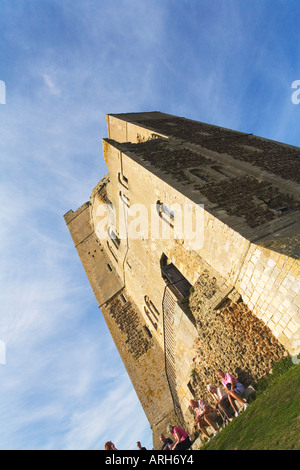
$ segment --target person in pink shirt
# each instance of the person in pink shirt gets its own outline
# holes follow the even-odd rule
[[[175,442],[169,446],[172,450],[187,450],[192,444],[190,440],[190,438],[188,434],[185,430],[178,426],[175,426],[169,425],[167,429],[167,432],[175,438]]]
[[[228,397],[230,403],[235,412],[235,416],[238,416],[238,410],[234,400],[236,400],[244,405],[244,409],[248,408],[248,404],[246,400],[242,398],[242,396],[245,390],[243,385],[239,382],[237,378],[232,375],[233,374],[227,373],[225,374],[222,370],[218,370],[217,373],[221,380],[223,385],[227,389]]]

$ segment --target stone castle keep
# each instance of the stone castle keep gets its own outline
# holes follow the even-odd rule
[[[216,373],[218,368],[238,374],[245,384],[252,383],[271,370],[273,363],[284,356],[298,353],[300,346],[300,314],[299,245],[297,239],[300,227],[299,164],[300,149],[259,137],[158,112],[107,115],[108,138],[103,139],[103,150],[108,172],[93,190],[90,199],[74,212],[70,210],[64,217],[97,301],[153,431],[154,448],[159,448],[158,434],[166,431],[167,424],[183,424],[192,434],[194,421],[189,405],[190,398],[208,398],[205,385],[213,381],[219,384]],[[175,208],[188,208],[193,227],[194,241],[187,230],[178,231],[180,217],[189,217]]]

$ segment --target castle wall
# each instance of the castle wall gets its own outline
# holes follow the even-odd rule
[[[242,359],[243,349],[254,362],[261,359],[259,369],[252,363],[250,372],[257,377],[270,369],[272,362],[287,353],[296,354],[300,347],[300,317],[298,236],[300,224],[298,173],[290,170],[299,155],[298,149],[218,127],[154,112],[107,116],[109,138],[103,140],[103,152],[109,173],[93,190],[90,203],[66,214],[65,219],[103,315],[153,430],[154,444],[159,447],[158,435],[166,430],[166,425],[177,421],[174,411],[178,405],[187,424],[191,426],[188,400],[193,396],[192,373],[196,363],[203,382],[214,379],[207,370],[223,361],[226,368],[239,363],[246,366]],[[170,282],[161,272],[165,264],[175,266],[193,288],[189,302],[178,299]],[[193,227],[196,240],[191,240],[187,233],[178,231],[176,207],[188,207],[197,219],[199,225]],[[212,360],[213,350],[207,346],[220,344],[221,339],[216,332],[219,327],[228,333],[222,351]],[[104,207],[109,207],[109,222],[100,230]],[[199,354],[199,340],[206,337]],[[287,158],[281,164],[283,153]]]
[[[253,244],[251,244],[247,253],[236,283],[236,287],[243,297],[244,301],[257,317],[263,321],[291,354],[296,354],[299,349],[300,343],[300,265],[299,261],[287,256]]]
[[[153,135],[165,135],[165,134],[148,129],[142,125],[143,120],[148,123],[150,118],[154,123],[158,119],[172,118],[174,116],[163,113],[157,112],[150,112],[146,113],[138,113],[139,125],[133,122],[137,117],[137,113],[127,113],[123,115],[114,115],[108,114],[106,117],[109,138],[118,142],[127,142],[138,143],[153,138]]]
[[[174,240],[173,230],[160,218],[155,209],[157,201],[160,200],[170,207],[174,204],[190,204],[189,200],[153,174],[139,165],[131,158],[109,142],[104,141],[104,153],[110,176],[110,182],[107,189],[108,199],[113,202],[115,209],[117,222],[127,200],[129,207],[125,207],[129,212],[126,229],[126,238],[121,237],[121,230],[117,230],[121,238],[120,248],[115,253],[118,258],[118,263],[123,265],[126,290],[134,300],[148,328],[159,343],[162,351],[166,348],[164,335],[163,302],[166,284],[162,277],[161,268],[161,259],[163,255],[167,258],[169,263],[174,263],[190,283],[194,283],[199,273],[198,264],[185,246],[184,239]],[[174,359],[176,363],[176,371],[182,371],[177,376],[176,385],[181,405],[186,409],[191,396],[188,386],[191,370],[192,359],[194,354],[194,344],[197,332],[191,321],[181,307],[177,305],[172,321],[172,341],[174,345]],[[138,238],[134,233],[130,233],[134,221],[137,214],[140,227],[138,227]],[[150,230],[152,221],[158,224],[158,236]],[[136,204],[141,209],[141,213],[133,213],[130,217],[130,211]],[[127,198],[124,203],[120,198],[119,193],[120,189]],[[127,178],[123,186],[120,182],[120,173]],[[125,256],[121,248],[122,244],[126,248]],[[160,367],[166,367],[164,361]],[[160,237],[163,232],[166,238]]]
[[[159,445],[159,433],[165,432],[167,424],[173,419],[173,404],[164,370],[164,357],[163,352],[155,337],[150,337],[144,320],[135,304],[126,290],[122,290],[122,296],[115,297],[102,308],[102,312],[116,345],[142,406],[152,428],[153,434],[153,441],[155,446]]]
[[[77,251],[99,305],[100,306],[121,290],[123,286],[122,278],[118,276],[115,265],[114,267],[105,249],[105,240],[101,244],[94,231],[92,223],[90,219],[90,204],[85,204],[75,212],[70,211],[65,215],[65,219],[74,242]]]
[[[143,179],[144,189],[148,187],[157,188],[157,197],[165,196],[166,200],[204,204],[203,223],[203,245],[196,253],[186,256],[187,252],[183,250],[183,256],[179,255],[176,243],[171,249],[174,254],[177,249],[177,258],[176,262],[190,279],[194,275],[193,284],[199,271],[193,261],[191,265],[188,260],[198,255],[212,267],[226,280],[228,287],[233,286],[237,288],[252,311],[269,326],[273,333],[292,354],[296,353],[300,344],[299,313],[299,268],[297,235],[300,226],[299,217],[299,187],[297,183],[297,172],[291,173],[286,161],[282,162],[281,154],[285,151],[290,164],[299,156],[299,149],[263,139],[234,132],[235,139],[219,139],[217,134],[225,131],[205,124],[201,135],[212,133],[211,127],[217,139],[206,141],[204,149],[200,136],[198,142],[194,135],[182,134],[169,137],[169,141],[179,149],[180,156],[165,144],[157,145],[157,141],[145,142],[144,147],[129,144],[118,146],[123,155],[123,160],[127,162],[125,153],[138,164],[139,180]],[[145,124],[152,126],[152,132],[161,131],[167,137],[168,132],[172,134],[172,126],[167,127],[164,120],[150,121],[135,118],[135,122],[131,124],[132,142],[137,142],[136,135],[147,139],[150,131],[143,128]],[[217,168],[230,177],[218,179],[214,173],[214,183],[195,185],[194,180],[181,169],[185,161],[186,168],[191,167],[196,175],[197,164],[201,173],[208,181],[211,176],[212,160],[221,165]],[[291,210],[278,214],[273,208],[276,200],[277,204],[289,204]],[[231,182],[235,183],[244,173],[252,175],[249,180],[244,179],[244,184],[236,190]],[[243,198],[249,190],[249,208],[245,201],[242,213],[238,206],[238,200]],[[261,168],[253,166],[250,162],[250,153],[257,160]],[[266,173],[268,160],[274,173]],[[178,141],[178,137],[192,140],[192,143]],[[231,198],[236,194],[230,207],[225,202]],[[263,201],[273,200],[273,204],[266,205]],[[175,168],[180,160],[180,173]],[[229,151],[231,155],[226,155],[219,150]],[[200,133],[201,125],[194,123]],[[196,160],[202,159],[200,167]],[[167,187],[172,188],[169,195]],[[259,161],[257,155],[263,155]],[[254,200],[258,196],[263,199]]]
[[[159,445],[159,433],[165,432],[167,424],[173,420],[173,404],[164,370],[164,358],[163,349],[155,337],[150,334],[145,321],[124,285],[123,280],[118,274],[118,265],[108,249],[105,241],[99,240],[94,231],[93,222],[90,218],[91,208],[89,204],[85,204],[75,212],[70,211],[64,216],[84,268],[104,318],[144,410],[153,430],[153,438],[155,445]]]

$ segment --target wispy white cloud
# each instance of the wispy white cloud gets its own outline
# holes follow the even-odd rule
[[[71,419],[70,426],[70,430],[66,435],[63,445],[64,449],[74,449],[74,447],[79,449],[90,448],[103,450],[105,441],[112,440],[118,448],[121,448],[129,450],[135,450],[137,441],[142,439],[145,435],[146,430],[149,434],[147,445],[149,449],[150,428],[144,422],[140,420],[140,405],[137,406],[135,395],[125,376],[120,375],[110,392],[102,397],[101,402],[98,406],[88,406],[79,412],[75,412]]]
[[[44,73],[43,76],[44,81],[49,90],[50,93],[54,95],[59,95],[61,94],[61,90],[60,89],[55,82],[53,78],[50,74],[46,73]]]

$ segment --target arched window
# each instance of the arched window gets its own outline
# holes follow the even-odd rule
[[[144,325],[145,330],[150,338],[152,338],[152,334],[149,328],[145,325],[145,327]]]
[[[187,299],[190,294],[190,290],[192,286],[189,282],[177,268],[173,263],[168,263],[170,264],[162,265],[161,268],[162,276],[164,280],[179,300]]]
[[[145,303],[144,310],[148,318],[155,329],[156,331],[158,327],[159,316],[160,314],[159,312],[154,305],[147,295],[144,298]]]
[[[110,239],[116,248],[117,249],[119,249],[120,244],[120,240],[117,235],[115,229],[114,229],[111,227],[109,227],[108,230],[108,235]]]
[[[118,175],[118,180],[121,185],[125,188],[128,189],[128,181],[127,177],[126,177],[122,174],[119,172]]]
[[[165,204],[160,201],[157,201],[156,205],[156,209],[160,217],[173,228],[174,226],[174,221],[175,215],[173,210],[171,209]]]
[[[107,245],[110,252],[113,257],[118,264],[118,260],[116,255],[113,250],[108,241],[107,240]]]
[[[119,197],[124,204],[129,208],[130,206],[130,202],[128,196],[120,191],[119,192]]]

